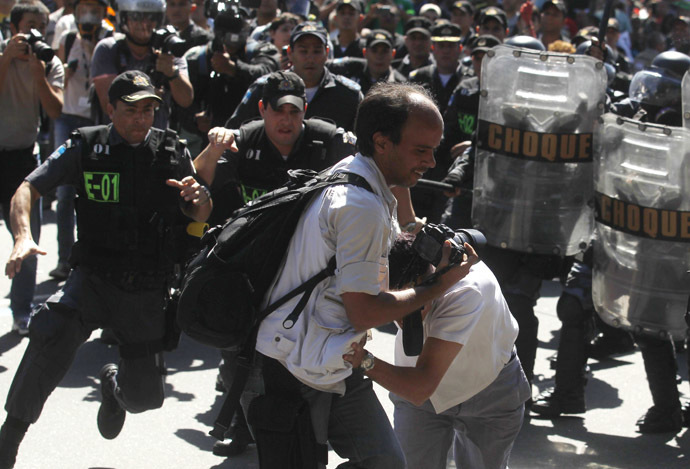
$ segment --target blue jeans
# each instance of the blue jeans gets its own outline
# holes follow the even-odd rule
[[[57,229],[58,253],[58,262],[65,263],[68,261],[72,247],[75,241],[74,233],[75,223],[75,215],[74,200],[76,193],[76,187],[69,185],[58,186],[56,193],[57,197],[56,219]],[[69,137],[72,131],[81,127],[93,125],[93,121],[87,118],[68,114],[62,114],[54,121],[54,139],[57,146],[62,145]]]
[[[507,467],[511,450],[523,423],[524,403],[530,396],[530,389],[518,358],[514,357],[503,369],[491,384],[468,400],[437,415],[429,399],[419,407],[392,393],[389,395],[395,406],[394,414],[395,432],[405,453],[409,469],[446,469],[448,449],[452,446],[457,468],[488,469],[503,469]]]
[[[9,212],[11,196],[24,178],[39,164],[39,154],[32,154],[32,149],[26,149],[17,154],[10,153],[11,158],[3,158],[3,163],[0,168],[2,183],[3,195],[0,199],[3,216],[7,229],[11,232]],[[33,307],[32,303],[36,284],[37,256],[31,256],[22,262],[20,272],[13,278],[10,293],[10,308],[15,319],[28,319]],[[30,216],[30,227],[33,239],[38,244],[40,237],[42,206],[40,199],[33,204]],[[8,157],[8,153],[2,156]]]

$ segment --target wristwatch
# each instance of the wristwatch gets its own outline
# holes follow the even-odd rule
[[[416,218],[415,220],[400,226],[402,232],[411,233],[415,228],[417,223],[416,222]]]
[[[177,79],[180,75],[180,71],[178,66],[174,66],[172,75],[168,77],[168,80],[171,81]]]
[[[369,371],[373,369],[375,364],[375,359],[374,355],[370,352],[366,350],[366,354],[362,360],[360,364],[360,369],[365,372]]]

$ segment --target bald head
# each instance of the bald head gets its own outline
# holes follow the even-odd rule
[[[378,83],[369,91],[359,107],[355,125],[358,149],[365,156],[373,157],[375,153],[373,138],[374,134],[379,133],[385,135],[395,144],[400,143],[401,133],[409,118],[413,114],[422,118],[432,126],[443,128],[443,120],[433,98],[426,89],[418,85],[407,83],[386,83]]]

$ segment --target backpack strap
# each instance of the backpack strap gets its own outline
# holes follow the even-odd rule
[[[64,57],[66,64],[68,61],[70,52],[75,42],[77,35],[77,31],[71,31],[66,34],[65,38],[64,49]]]
[[[314,289],[318,283],[334,274],[336,269],[336,259],[334,255],[329,261],[327,266],[308,280],[268,306],[258,314],[250,336],[237,358],[237,362],[233,377],[233,382],[220,411],[209,434],[218,440],[223,441],[232,421],[253,365],[256,341],[259,326],[266,317],[286,302],[303,292],[303,296],[290,314],[283,323],[283,327],[290,328],[294,325],[304,309]],[[361,187],[373,193],[373,190],[365,178],[353,173],[341,172],[326,176],[322,173],[317,178],[321,180],[317,185],[322,189],[336,185],[349,184]]]

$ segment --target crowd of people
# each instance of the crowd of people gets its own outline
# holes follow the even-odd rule
[[[448,448],[454,443],[457,467],[506,467],[526,409],[548,417],[585,412],[586,360],[641,349],[654,405],[638,422],[640,433],[677,432],[690,423],[690,407],[682,407],[676,379],[676,352],[685,342],[616,328],[598,319],[592,299],[593,240],[578,255],[538,254],[488,245],[480,259],[468,244],[463,262],[448,267],[449,246],[440,266],[419,258],[413,248],[414,236],[441,222],[453,229],[470,227],[484,57],[501,44],[540,52],[591,56],[605,65],[605,111],[651,123],[682,127],[681,82],[690,65],[690,7],[667,0],[616,0],[607,18],[606,1],[523,0],[431,1],[381,0],[0,0],[0,206],[15,243],[7,265],[14,332],[31,340],[6,400],[7,417],[0,431],[0,469],[13,467],[22,438],[71,364],[77,349],[95,329],[103,328],[120,350],[120,363],[105,365],[100,374],[102,398],[97,424],[103,438],[116,438],[127,416],[163,405],[164,352],[176,347],[170,311],[179,271],[196,246],[187,233],[203,233],[202,224],[219,225],[240,207],[287,182],[289,169],[357,173],[371,185],[327,190],[305,211],[269,297],[275,300],[324,267],[333,255],[341,268],[316,291],[296,327],[282,331],[283,318],[295,304],[290,301],[267,317],[258,332],[255,375],[262,376],[247,392],[270,395],[287,389],[311,411],[315,467],[324,467],[322,450],[328,442],[341,456],[364,467],[445,467]],[[563,327],[555,363],[555,387],[532,398],[538,324],[534,309],[543,281],[560,278],[565,286],[556,311]],[[424,307],[424,343],[418,358],[404,355],[399,331],[395,364],[387,364],[365,351],[366,329],[398,321]],[[58,263],[49,275],[66,284],[42,306],[33,303],[42,209],[41,199],[56,200]],[[227,434],[231,442],[215,444],[214,452],[222,457],[240,454],[256,435],[246,417],[251,405],[245,401]],[[392,392],[396,421],[393,429],[371,389],[372,379]],[[222,392],[232,384],[236,353],[224,350],[217,385]],[[640,76],[652,71],[665,86],[639,86]],[[445,183],[444,190],[414,186],[422,178]],[[434,428],[424,439],[418,438],[418,428]]]

